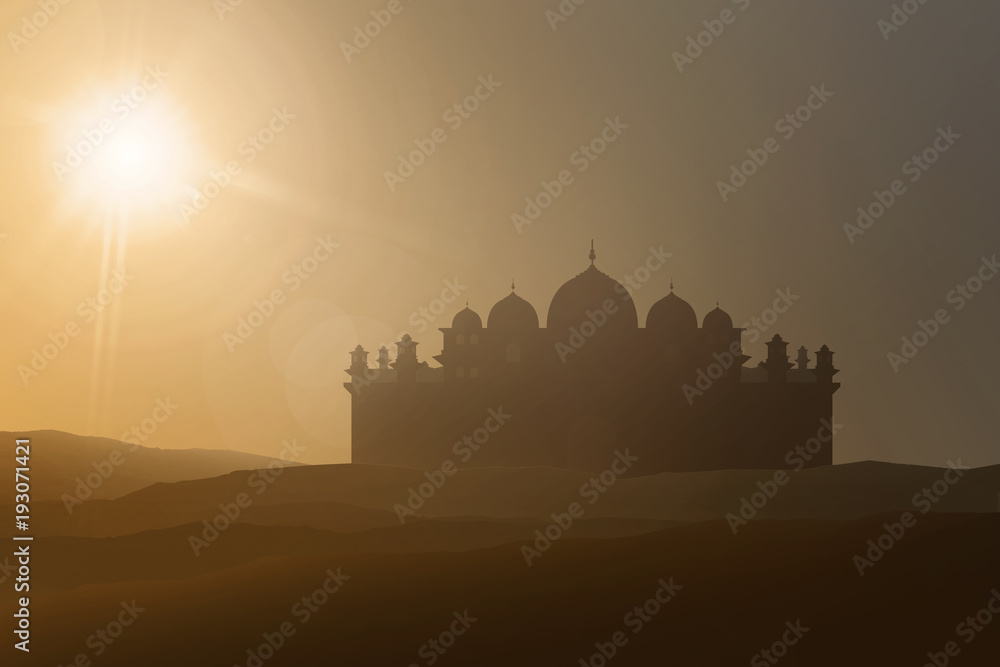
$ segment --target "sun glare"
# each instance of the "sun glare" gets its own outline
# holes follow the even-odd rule
[[[67,206],[72,215],[89,212],[104,216],[121,214],[131,222],[173,220],[177,200],[184,196],[185,185],[198,163],[184,115],[174,108],[162,96],[138,102],[122,98],[96,105],[67,124],[57,142],[57,159],[53,166],[55,174],[65,193]]]
[[[121,193],[144,195],[153,195],[155,190],[169,185],[179,165],[167,137],[170,133],[170,128],[152,123],[139,123],[132,127],[125,128],[117,135],[109,138],[109,144],[96,156],[99,163],[99,175],[107,194],[112,198]]]

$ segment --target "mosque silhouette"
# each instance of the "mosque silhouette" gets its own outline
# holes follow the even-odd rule
[[[706,315],[700,328],[694,308],[672,291],[653,305],[642,329],[630,293],[619,283],[596,268],[593,246],[587,269],[561,286],[550,303],[546,328],[541,328],[535,308],[513,291],[491,308],[485,328],[479,315],[467,307],[456,315],[450,327],[441,329],[445,343],[436,368],[418,360],[417,343],[407,333],[397,344],[395,362],[383,345],[373,368],[361,344],[351,354],[350,381],[344,384],[352,395],[352,462],[434,470],[452,466],[548,466],[595,472],[606,470],[625,449],[634,461],[627,474],[743,468],[779,469],[830,465],[833,457],[833,395],[841,384],[834,382],[833,352],[824,345],[816,354],[816,365],[810,368],[807,349],[800,348],[796,364],[789,363],[786,342],[776,335],[767,343],[768,357],[756,367],[745,367],[741,330],[718,306]]]

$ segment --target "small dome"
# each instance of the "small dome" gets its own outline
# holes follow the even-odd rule
[[[454,316],[451,329],[466,330],[475,330],[482,329],[482,322],[480,316],[469,308],[467,307]]]
[[[687,335],[698,329],[697,317],[692,306],[671,291],[668,295],[654,304],[647,315],[646,328],[651,330],[670,335],[678,334]]]
[[[497,330],[501,332],[519,332],[529,330],[535,330],[539,328],[539,320],[535,310],[531,304],[513,292],[498,302],[492,309],[488,317],[487,328],[493,330]]]
[[[717,307],[707,314],[703,321],[703,329],[720,332],[725,330],[729,330],[733,328],[733,322],[731,317],[724,311]]]

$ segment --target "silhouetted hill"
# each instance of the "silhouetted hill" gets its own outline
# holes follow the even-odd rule
[[[195,553],[189,540],[193,536],[201,536],[205,527],[200,523],[112,538],[51,537],[37,540],[37,565],[48,574],[37,583],[37,591],[59,590],[94,583],[185,578],[220,570],[261,558],[318,554],[459,552],[492,547],[532,539],[536,530],[546,528],[542,521],[432,520],[423,519],[406,524],[351,533],[337,533],[305,527],[234,525]],[[573,538],[615,538],[653,532],[678,525],[674,522],[619,519],[583,519],[573,526]]]
[[[32,494],[35,501],[58,500],[65,494],[85,500],[118,498],[155,483],[214,477],[237,470],[251,470],[265,467],[275,459],[231,450],[192,449],[185,450],[150,448],[106,438],[80,436],[56,431],[0,432],[0,437],[9,442],[17,438],[31,439]]]
[[[756,522],[734,537],[724,521],[707,522],[630,538],[558,541],[528,568],[517,543],[464,553],[330,554],[275,556],[179,581],[135,581],[89,586],[35,598],[36,660],[62,665],[87,648],[84,640],[133,601],[144,611],[100,657],[101,665],[188,665],[192,654],[204,665],[248,665],[248,649],[256,649],[285,622],[294,632],[264,664],[270,666],[348,664],[352,667],[427,664],[417,653],[451,626],[457,612],[475,618],[468,631],[447,644],[441,665],[526,666],[578,665],[621,630],[627,642],[608,664],[646,667],[656,664],[720,666],[749,664],[754,655],[786,636],[787,622],[807,629],[779,664],[814,667],[920,665],[949,640],[959,641],[962,666],[992,666],[1000,647],[1000,633],[989,625],[967,645],[956,634],[956,624],[983,608],[1000,582],[1000,515],[933,514],[920,519],[861,577],[852,561],[900,515],[893,513],[844,522],[807,520]],[[350,579],[305,617],[301,600],[318,590],[337,568]],[[683,586],[666,606],[649,604],[664,580]],[[635,608],[648,604],[648,615],[637,633]]]
[[[921,507],[937,512],[997,512],[1000,466],[964,471],[956,484],[948,486],[944,469],[867,462],[789,472],[786,485],[773,485],[774,471],[744,470],[664,474],[618,480],[602,494],[591,489],[581,496],[581,488],[590,483],[593,475],[551,468],[479,468],[457,471],[415,512],[416,516],[439,518],[453,517],[522,518],[549,522],[553,513],[565,512],[572,502],[581,503],[584,518],[621,518],[681,522],[712,520],[738,513],[752,499],[763,500],[761,485],[775,492],[758,511],[755,518],[851,519],[891,511],[917,511],[913,498],[936,483],[945,490],[936,501],[921,500]],[[264,486],[259,473],[243,471],[216,478],[154,485],[113,501],[90,501],[69,515],[61,503],[35,503],[34,528],[38,536],[78,536],[107,537],[210,520],[221,513],[220,505],[231,505],[244,492],[253,503],[241,512],[240,520],[265,525],[310,526],[344,532],[399,524],[393,507],[406,505],[411,490],[428,481],[423,471],[378,466],[333,465],[290,468]]]

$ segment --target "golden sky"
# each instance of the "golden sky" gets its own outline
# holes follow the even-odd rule
[[[342,462],[349,458],[349,396],[342,387],[350,349],[360,342],[372,350],[409,330],[426,360],[441,349],[440,333],[466,301],[484,317],[514,279],[543,319],[555,289],[588,266],[589,239],[595,238],[599,268],[621,281],[661,247],[672,258],[634,293],[640,320],[671,283],[702,317],[718,300],[738,324],[762,315],[783,289],[799,297],[773,327],[794,347],[831,345],[844,387],[836,396],[839,462],[874,459],[941,465],[960,457],[966,466],[996,463],[998,349],[995,343],[1000,280],[958,308],[948,295],[1000,249],[995,220],[997,78],[996,7],[976,1],[963,10],[927,4],[898,31],[879,29],[893,3],[739,2],[587,2],[569,16],[553,18],[560,2],[425,0],[346,2],[7,0],[1,5],[0,118],[5,215],[0,227],[0,299],[5,321],[0,357],[0,426],[116,437],[153,416],[159,398],[177,406],[146,442],[152,446],[227,448],[275,455],[286,438],[307,442],[306,462]],[[942,307],[952,316],[928,345],[897,373],[887,357]],[[898,179],[906,192],[860,237],[844,230]],[[960,137],[913,181],[905,166],[949,129]],[[741,187],[719,190],[733,166],[766,153],[766,160]],[[722,30],[700,54],[687,39],[709,29]],[[546,186],[559,195],[542,211],[529,210]],[[754,365],[765,355],[762,335],[745,345]],[[786,114],[812,103],[808,121],[780,123]],[[445,294],[450,302],[433,320],[420,313]],[[261,324],[236,344],[242,317]]]

